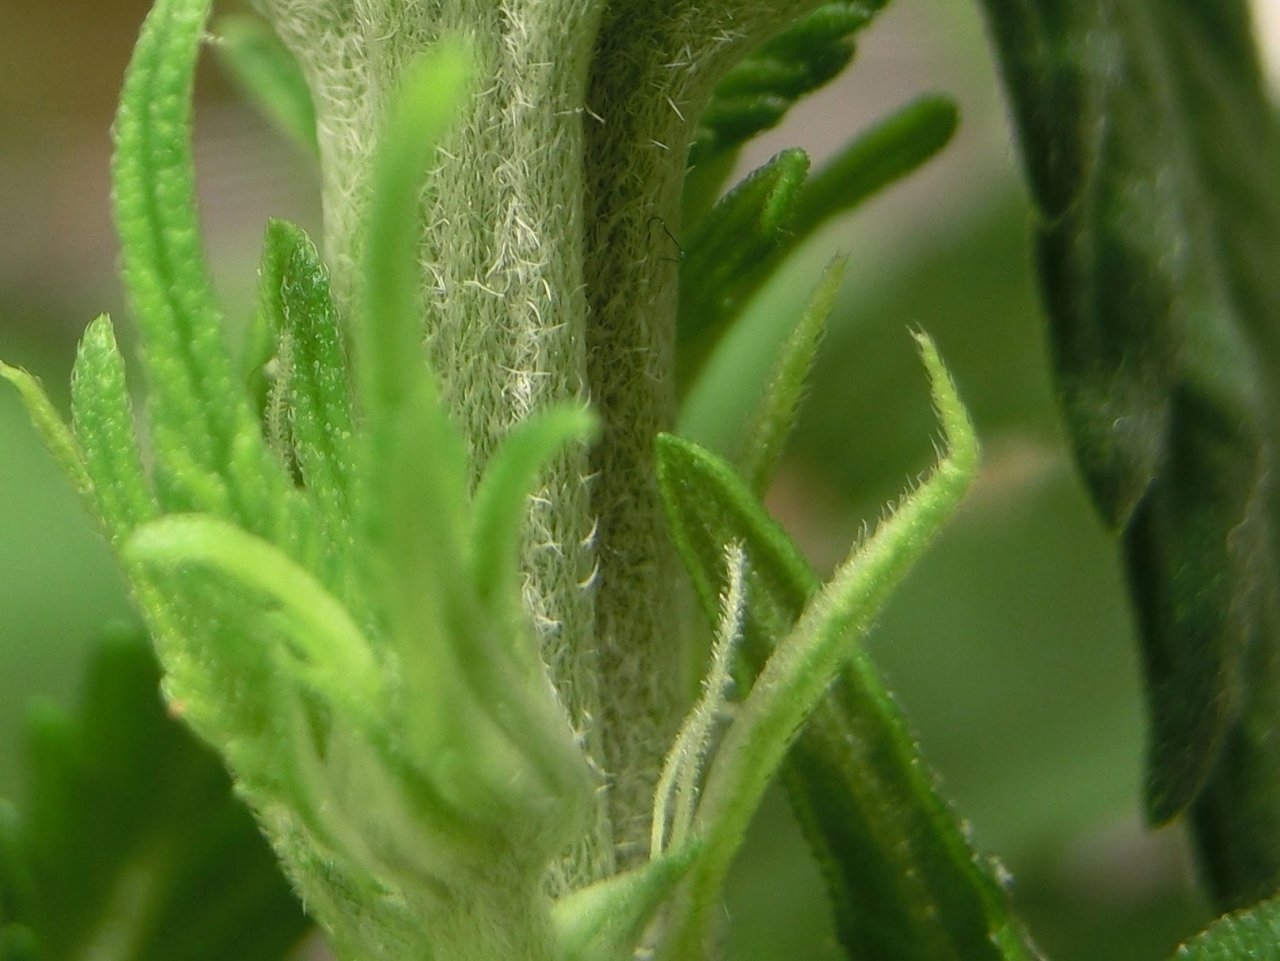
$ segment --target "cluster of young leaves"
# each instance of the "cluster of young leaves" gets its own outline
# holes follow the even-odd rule
[[[686,392],[744,308],[790,254],[823,225],[920,166],[948,144],[957,124],[957,110],[950,98],[927,94],[854,138],[809,177],[810,158],[799,148],[784,150],[715,202],[741,147],[750,138],[778,123],[794,102],[833,79],[854,57],[856,36],[887,4],[887,0],[838,0],[822,6],[754,51],[719,82],[698,122],[683,197],[683,231],[688,240],[682,248],[676,377],[680,390]]]
[[[341,324],[316,250],[298,228],[270,225],[262,266],[261,328],[277,367],[260,424],[244,384],[252,359],[237,364],[226,348],[198,248],[189,155],[156,146],[186,142],[194,45],[208,4],[160,0],[139,43],[118,122],[117,203],[130,286],[146,341],[154,467],[143,470],[121,361],[105,317],[89,328],[77,367],[72,430],[66,430],[29,377],[9,368],[50,442],[122,552],[168,667],[171,702],[224,753],[305,895],[342,949],[385,950],[343,929],[353,908],[379,927],[379,886],[406,900],[405,860],[447,891],[457,879],[458,837],[484,857],[541,866],[571,818],[581,759],[555,753],[565,740],[535,705],[517,718],[488,716],[458,690],[519,704],[539,670],[521,630],[514,558],[525,494],[550,453],[591,429],[581,411],[552,411],[515,430],[472,496],[464,491],[469,468],[418,351],[411,197],[442,119],[438,89],[457,83],[446,71],[412,86],[390,120],[370,219],[365,283],[352,338],[358,366],[349,373]],[[824,589],[806,571],[782,601],[766,593],[749,607],[740,590],[722,652],[745,630],[755,638],[750,673],[772,672],[747,697],[702,787],[677,799],[683,844],[659,842],[649,870],[566,898],[554,912],[561,957],[592,959],[629,955],[653,913],[686,875],[663,949],[674,958],[699,954],[722,880],[752,813],[792,739],[886,596],[955,504],[972,476],[976,455],[972,431],[932,345],[921,344],[952,452]],[[916,106],[854,147],[823,176],[766,212],[758,185],[781,168],[773,164],[713,209],[690,254],[711,264],[730,258],[745,226],[758,284],[790,249],[778,212],[796,226],[791,245],[819,222],[835,195],[845,207],[937,150],[955,125],[952,106],[935,99]],[[706,529],[718,542],[688,559],[704,587],[733,543],[741,543],[744,571],[796,561],[753,497],[745,521],[733,513],[744,501],[728,467],[706,483],[702,451],[667,437],[659,455],[671,517],[686,539],[706,521],[688,512],[719,504],[734,523]],[[990,903],[966,904],[918,937],[921,945],[1004,937],[1001,957],[1028,957],[992,878],[975,862],[930,784],[904,767],[895,772],[904,800],[934,818],[961,874],[962,902],[978,889]],[[795,416],[801,385],[840,277],[833,268],[784,354],[756,422],[746,467],[762,488]],[[276,113],[304,126],[297,85],[250,28],[227,47],[243,72],[267,78]],[[418,822],[366,796],[367,820],[356,816],[338,786],[356,776],[398,780]],[[902,922],[919,925],[939,905],[904,891],[897,916],[866,942],[851,935],[863,921],[843,924],[855,956]],[[855,840],[814,836],[834,868],[858,845],[885,848],[876,816]],[[531,827],[517,852],[467,829],[466,820]],[[710,729],[702,722],[696,750],[678,741],[671,768],[696,783]],[[914,751],[883,696],[870,723],[890,725],[906,764]],[[529,815],[532,781],[555,803],[562,827]],[[729,272],[711,271],[689,288],[705,299],[731,287]],[[323,852],[328,876],[316,881],[316,864],[296,848],[299,832]],[[374,767],[350,768],[351,739],[375,755]],[[535,771],[516,779],[518,798],[494,798],[523,763]],[[426,720],[395,713],[399,701],[429,706]],[[392,818],[391,837],[369,837],[373,818]],[[446,611],[421,611],[423,584]],[[804,795],[816,803],[840,803],[838,790]],[[717,325],[728,325],[744,297],[718,312]],[[458,664],[459,647],[487,655]],[[263,716],[292,702],[294,717]],[[791,163],[789,183],[797,187],[805,171]],[[250,684],[261,688],[253,699],[234,695]],[[485,634],[512,637],[494,650]],[[418,650],[396,648],[408,636]]]
[[[689,159],[692,166],[716,163],[760,133],[777,125],[796,101],[832,80],[849,64],[855,53],[855,37],[886,6],[889,0],[836,0],[826,3],[752,52],[718,83],[712,100],[697,119],[697,127]]]
[[[809,157],[799,148],[784,150],[737,185],[704,216],[690,198],[705,187],[694,169],[686,186],[685,229],[689,238],[681,263],[677,361],[677,378],[682,390],[690,386],[722,338],[754,296],[793,251],[829,220],[853,209],[865,199],[918,168],[946,145],[955,130],[958,112],[950,98],[927,94],[853,139],[809,177]]]
[[[542,463],[562,446],[588,438],[593,420],[583,409],[550,409],[513,430],[472,493],[465,446],[442,408],[420,350],[415,204],[421,178],[467,75],[466,56],[447,48],[409,79],[379,155],[363,289],[350,332],[356,365],[348,365],[342,328],[316,250],[298,228],[272,224],[263,261],[263,312],[277,339],[277,370],[265,425],[258,416],[240,368],[227,346],[201,252],[191,170],[191,90],[209,0],[159,0],[146,22],[127,77],[116,128],[115,199],[128,287],[144,341],[151,465],[144,469],[123,363],[106,317],[93,322],[82,343],[73,376],[72,427],[63,424],[31,377],[7,367],[53,450],[117,548],[164,664],[171,708],[221,751],[311,911],[349,957],[397,957],[437,913],[501,864],[511,917],[525,921],[524,901],[537,900],[545,865],[580,828],[595,784],[545,676],[523,609],[515,557],[525,504]],[[478,918],[474,942],[483,957],[497,955],[493,918]],[[530,939],[552,937],[547,921]],[[447,951],[448,933],[431,932]]]
[[[931,342],[918,338],[948,446],[936,468],[823,585],[759,503],[791,427],[843,266],[833,264],[779,357],[735,464],[676,436],[658,438],[658,481],[678,547],[719,638],[702,697],[681,729],[659,783],[649,866],[546,903],[540,873],[581,824],[595,784],[548,684],[522,610],[516,556],[526,499],[547,459],[594,430],[586,411],[553,408],[514,428],[472,491],[470,463],[423,360],[415,246],[418,184],[466,74],[465,57],[447,49],[408,79],[379,139],[361,280],[352,317],[339,316],[317,250],[298,227],[272,222],[264,249],[259,329],[274,369],[260,405],[249,386],[264,352],[230,353],[200,253],[189,150],[191,81],[209,0],[158,0],[137,48],[117,125],[116,199],[128,284],[144,337],[151,461],[145,469],[121,359],[106,317],[89,326],[77,360],[69,429],[28,375],[5,366],[54,452],[117,546],[164,661],[171,707],[221,750],[301,892],[344,956],[393,959],[410,955],[425,937],[441,956],[624,959],[645,942],[667,961],[703,957],[722,881],[766,786],[780,769],[831,890],[839,935],[850,957],[1035,959],[1039,955],[1011,913],[995,867],[975,856],[859,642],[881,605],[959,501],[977,466],[974,431]],[[1155,684],[1159,728],[1152,810],[1161,817],[1196,796],[1230,734],[1246,756],[1262,684],[1241,693],[1244,655],[1270,665],[1246,602],[1269,605],[1267,513],[1270,423],[1260,422],[1266,371],[1228,380],[1209,360],[1226,356],[1247,371],[1236,325],[1193,324],[1214,310],[1178,301],[1184,290],[1249,316],[1270,302],[1252,263],[1218,271],[1226,209],[1201,210],[1184,199],[1231,168],[1208,136],[1191,138],[1176,195],[1165,196],[1150,147],[1131,135],[1092,139],[1160,92],[1170,117],[1201,96],[1244,104],[1250,65],[1216,73],[1241,40],[1232,5],[1142,34],[1156,15],[1100,4],[1056,19],[1012,0],[990,0],[1007,50],[1034,39],[1005,69],[1032,82],[1015,98],[1047,223],[1043,245],[1063,378],[1099,500],[1125,525],[1150,638],[1171,619],[1184,633],[1150,659],[1175,677]],[[816,226],[931,157],[952,134],[955,108],[938,97],[916,102],[853,143],[810,180],[803,152],[784,152],[711,206],[735,147],[848,62],[852,35],[884,4],[830,3],[772,42],[725,80],[704,117],[685,203],[690,238],[681,272],[681,371],[687,384],[759,285]],[[27,828],[5,836],[4,957],[38,957],[17,921],[78,938],[90,924],[41,907],[92,903],[47,893],[104,873],[101,862],[75,869],[67,830]],[[246,23],[226,31],[228,59],[300,141],[313,143],[305,87],[277,44]],[[1216,850],[1266,874],[1271,846],[1249,855],[1234,818],[1245,793],[1263,818],[1267,796],[1229,783],[1268,770],[1249,758],[1224,768],[1230,788],[1202,803],[1206,822],[1230,835]],[[1222,959],[1275,944],[1273,908],[1213,928],[1179,956]],[[98,676],[108,692],[85,703],[107,738],[124,695],[146,687],[134,649]],[[1247,638],[1219,638],[1217,609],[1170,611],[1169,571],[1197,598],[1242,599]],[[1228,89],[1172,81],[1158,69],[1174,41],[1207,57],[1193,61]],[[1061,57],[1099,24],[1119,39],[1120,59]],[[77,738],[42,738],[36,759],[91,758],[93,728]],[[1171,232],[1184,228],[1207,267],[1169,277]],[[1046,105],[1079,121],[1076,141],[1043,141]],[[742,700],[714,750],[711,745],[731,666]],[[58,816],[80,760],[36,781],[64,797],[39,809]],[[1213,562],[1240,575],[1224,595],[1195,591]],[[1123,287],[1138,330],[1112,330],[1111,298]],[[1143,426],[1126,433],[1099,431],[1098,408]],[[1187,666],[1205,669],[1204,620],[1214,625],[1209,688]],[[1111,410],[1113,398],[1149,400],[1155,383],[1158,409]],[[1220,28],[1222,47],[1203,46],[1187,24]],[[142,790],[114,767],[103,794]],[[236,893],[261,862],[219,876]],[[1243,543],[1212,553],[1228,519]],[[1224,132],[1243,137],[1240,117],[1224,111]],[[1192,689],[1190,713],[1165,699]],[[92,889],[113,896],[133,875]],[[1231,181],[1236,206],[1254,184]],[[1242,869],[1234,861],[1218,870],[1234,884]],[[1155,303],[1160,332],[1141,326]],[[191,845],[193,864],[212,849]]]
[[[164,958],[176,961],[206,961],[218,957],[277,961],[310,927],[247,808],[232,795],[231,783],[219,758],[165,710],[158,692],[159,674],[145,634],[132,631],[104,636],[93,655],[74,714],[48,704],[34,705],[27,726],[29,781],[21,806],[0,806],[0,960],[47,961],[92,955],[128,959]]]
[[[784,772],[793,805],[827,879],[841,941],[850,957],[1030,959],[1040,957],[1012,914],[995,868],[974,855],[860,642],[873,617],[955,505],[976,469],[977,449],[973,433],[932,344],[919,337],[949,449],[929,478],[907,496],[824,586],[758,501],[776,463],[776,451],[799,398],[800,357],[809,358],[841,273],[832,268],[781,359],[745,450],[746,481],[735,466],[689,441],[667,435],[659,441],[659,482],[678,546],[706,610],[714,618],[725,575],[724,544],[740,544],[747,560],[737,680],[746,695],[719,751],[728,758],[741,751],[752,758],[746,769],[769,777],[784,757],[767,755],[735,732],[758,701],[790,701],[792,730],[804,728],[786,756]],[[706,842],[714,850],[718,815],[745,828],[744,814],[734,809],[764,784],[722,783],[713,764],[699,811],[708,820]],[[693,867],[692,883],[710,885],[714,867]],[[797,685],[811,685],[802,696],[785,685],[793,671]],[[797,639],[808,631],[818,635],[802,648]]]
[[[1191,808],[1204,876],[1223,909],[1244,906],[1280,888],[1280,758],[1271,739],[1280,715],[1280,597],[1277,593],[1280,499],[1275,470],[1280,438],[1280,273],[1280,125],[1268,100],[1244,0],[1152,4],[1136,0],[1099,0],[1051,8],[1026,0],[985,0],[1020,134],[1031,190],[1041,215],[1037,256],[1050,325],[1052,361],[1078,462],[1104,522],[1120,534],[1142,646],[1151,722],[1146,799],[1149,818],[1158,825]]]
[[[758,48],[730,70],[717,86],[710,101],[696,121],[696,131],[689,155],[690,170],[686,192],[686,223],[709,204],[731,172],[741,146],[755,136],[779,123],[796,101],[832,80],[853,60],[857,36],[887,4],[889,0],[834,0],[822,4],[807,16]]]

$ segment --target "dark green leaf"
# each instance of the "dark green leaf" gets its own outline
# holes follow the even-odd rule
[[[800,822],[817,855],[832,894],[837,930],[851,958],[889,957],[922,961],[1037,957],[1012,914],[992,867],[973,855],[951,810],[936,792],[934,779],[907,730],[905,722],[861,646],[853,645],[849,662],[790,750],[783,775]],[[741,542],[748,556],[748,600],[741,651],[744,688],[753,679],[820,587],[817,577],[729,465],[707,451],[679,438],[664,436],[659,440],[659,483],[676,541],[708,617],[715,620],[724,543]]]
[[[785,151],[756,171],[718,203],[701,221],[682,261],[677,380],[683,390],[691,385],[711,352],[741,314],[744,307],[790,254],[827,221],[852,209],[868,197],[916,168],[947,144],[956,126],[956,108],[949,99],[926,95],[854,138],[806,183],[807,159],[800,150]]]
[[[230,782],[216,758],[165,712],[159,694],[159,676],[143,637],[129,633],[108,638],[94,657],[77,713],[72,717],[47,706],[33,716],[30,727],[28,792],[20,813],[1,848],[0,885],[5,913],[0,919],[0,956],[6,959],[102,956],[127,961],[212,961],[224,958],[276,961],[302,936],[308,925],[247,810],[233,797]]]
[[[856,137],[812,175],[801,191],[795,211],[793,229],[796,241],[807,237],[831,219],[852,209],[864,200],[914,170],[941,150],[950,140],[958,124],[958,108],[950,98],[930,93],[918,98]]]
[[[809,166],[808,157],[799,149],[783,151],[755,171],[715,205],[685,249],[681,265],[678,381],[689,383],[743,307],[780,258],[775,256],[787,238],[797,194]]]
[[[16,808],[7,801],[0,801],[0,934],[16,922],[28,911],[31,898],[29,870],[21,849],[20,819]]]
[[[1202,933],[1179,948],[1175,956],[1176,961],[1280,961],[1280,900],[1273,899],[1261,903],[1247,911],[1221,918]]]
[[[795,101],[830,81],[847,65],[854,55],[853,37],[887,4],[887,0],[838,0],[826,3],[798,23],[766,43],[730,71],[717,86],[701,118],[690,156],[690,164],[695,167],[708,163],[779,122]]]
[[[1041,215],[1039,261],[1050,322],[1054,369],[1076,454],[1100,514],[1122,537],[1143,648],[1151,713],[1146,810],[1156,823],[1172,818],[1203,794],[1204,830],[1215,836],[1201,848],[1221,862],[1210,871],[1221,904],[1244,904],[1280,885],[1280,783],[1271,775],[1278,764],[1252,733],[1280,722],[1274,701],[1276,632],[1280,630],[1275,584],[1276,439],[1280,436],[1280,271],[1280,133],[1267,100],[1243,1],[1103,0],[1052,6],[1020,0],[985,0],[1018,124],[1029,178]]]
[[[17,925],[5,927],[0,927],[0,961],[41,961],[42,956],[39,949],[39,944],[33,933],[27,928]]]

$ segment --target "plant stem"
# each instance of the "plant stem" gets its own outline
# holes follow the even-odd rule
[[[406,63],[440,37],[459,33],[473,49],[477,87],[442,148],[424,195],[422,252],[424,336],[450,410],[467,440],[477,475],[510,425],[558,401],[590,402],[601,418],[603,435],[592,453],[568,452],[553,465],[531,509],[524,542],[525,602],[539,633],[543,660],[604,787],[593,832],[553,870],[550,888],[563,891],[610,875],[646,853],[654,785],[687,698],[675,600],[682,574],[665,530],[653,469],[653,438],[673,425],[676,402],[673,359],[678,280],[681,194],[695,118],[715,81],[745,47],[815,4],[815,0],[743,0],[605,3],[601,0],[510,0],[494,6],[459,0],[414,5],[332,0],[261,0],[275,27],[303,65],[315,99],[322,165],[326,242],[336,298],[349,310],[368,190],[368,160],[380,117]]]

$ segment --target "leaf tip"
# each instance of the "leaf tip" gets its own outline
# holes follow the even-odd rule
[[[921,329],[911,332],[929,378],[932,401],[943,429],[949,450],[946,461],[968,477],[976,473],[979,456],[979,448],[976,429],[967,409],[961,400],[954,380],[944,363],[933,339]]]

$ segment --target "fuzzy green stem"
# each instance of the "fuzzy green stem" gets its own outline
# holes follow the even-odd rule
[[[663,762],[686,703],[676,600],[683,580],[660,506],[653,464],[656,435],[672,428],[676,406],[674,349],[678,294],[680,218],[687,157],[696,118],[717,79],[751,43],[812,6],[812,2],[653,3],[648,0],[623,0],[607,7],[592,61],[586,130],[586,258],[589,305],[588,372],[592,400],[605,428],[592,456],[592,505],[599,524],[599,591],[596,602],[597,676],[606,695],[602,720],[606,763],[613,776],[610,808],[620,860],[624,866],[644,854],[650,831],[650,803]]]
[[[371,140],[405,63],[442,35],[462,34],[475,55],[476,90],[443,147],[424,196],[422,257],[424,334],[447,404],[466,438],[478,473],[510,426],[555,403],[589,401],[602,419],[603,435],[592,453],[568,452],[553,465],[529,515],[522,554],[526,605],[538,629],[542,656],[604,787],[594,829],[552,874],[551,890],[565,890],[609,875],[645,851],[654,785],[686,696],[674,601],[681,575],[666,533],[654,479],[653,438],[673,425],[675,406],[673,351],[678,277],[680,200],[694,118],[716,80],[750,44],[814,5],[814,0],[721,0],[717,3],[583,0],[442,0],[418,5],[372,0],[260,0],[268,16],[304,67],[316,102],[327,246],[336,297],[348,309],[359,256]]]

